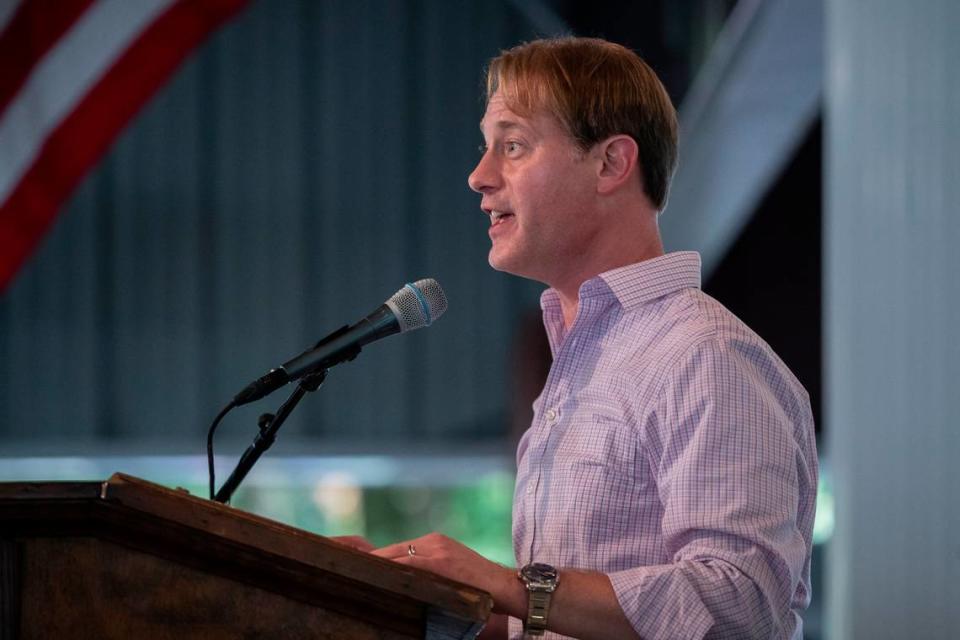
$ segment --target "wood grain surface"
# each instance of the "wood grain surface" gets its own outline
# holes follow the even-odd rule
[[[420,637],[418,628],[404,633],[375,628],[364,622],[247,585],[159,559],[154,556],[91,538],[38,538],[25,544],[21,640],[75,639],[120,640],[147,638],[155,640],[181,640],[199,638],[212,640],[276,638],[303,639],[354,638],[364,640]]]
[[[8,542],[3,557],[17,559],[4,574],[0,564],[0,604],[19,602],[21,638],[269,638],[428,638],[441,640],[474,637],[488,617],[493,604],[489,594],[428,572],[403,566],[347,547],[325,538],[223,505],[117,473],[103,483],[0,483],[0,539]],[[6,586],[13,575],[18,586]]]

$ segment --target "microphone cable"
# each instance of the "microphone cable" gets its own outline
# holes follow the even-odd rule
[[[209,494],[210,500],[214,500],[215,496],[215,470],[213,444],[214,434],[219,424],[227,413],[237,406],[235,400],[233,400],[221,410],[214,420],[209,429],[207,439],[207,451],[209,484]]]

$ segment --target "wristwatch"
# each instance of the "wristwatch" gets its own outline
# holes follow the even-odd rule
[[[527,618],[524,624],[525,633],[532,636],[541,636],[546,629],[551,597],[559,582],[558,572],[553,566],[542,563],[531,563],[521,568],[518,572],[518,577],[524,584],[529,593]]]

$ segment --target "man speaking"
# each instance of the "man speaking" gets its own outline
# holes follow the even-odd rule
[[[525,43],[493,59],[488,70],[483,155],[468,181],[490,221],[490,266],[549,285],[540,302],[554,360],[530,426],[519,445],[513,536],[518,571],[495,564],[447,537],[433,534],[374,551],[379,555],[433,571],[491,592],[500,618],[490,624],[491,635],[593,638],[802,638],[801,616],[810,601],[810,567],[817,473],[813,423],[807,393],[769,346],[720,304],[700,291],[700,260],[696,252],[664,253],[656,221],[666,202],[677,154],[677,118],[668,96],[652,70],[629,49],[598,39],[563,38]]]

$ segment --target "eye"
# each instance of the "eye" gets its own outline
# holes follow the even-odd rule
[[[523,146],[521,142],[513,140],[510,140],[505,142],[503,146],[504,152],[508,155],[515,155],[521,151]]]

